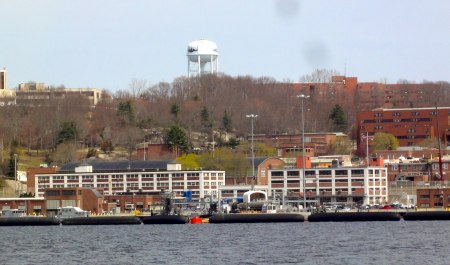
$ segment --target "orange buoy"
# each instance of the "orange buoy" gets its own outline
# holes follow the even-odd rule
[[[202,218],[198,217],[193,217],[190,222],[192,224],[201,224],[202,222]]]

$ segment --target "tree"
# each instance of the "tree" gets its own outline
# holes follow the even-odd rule
[[[180,105],[176,103],[172,104],[171,107],[170,112],[174,117],[175,122],[178,122],[178,115],[180,111]]]
[[[77,160],[77,150],[78,148],[76,144],[72,142],[63,142],[57,146],[55,151],[49,156],[51,160],[54,164],[59,165],[70,162],[76,160]]]
[[[223,130],[227,132],[231,131],[231,127],[232,123],[231,118],[225,109],[222,119],[222,126]]]
[[[352,144],[351,140],[347,137],[337,137],[335,141],[330,144],[328,154],[331,155],[350,155],[352,152]]]
[[[128,159],[131,160],[132,154],[135,149],[139,141],[142,139],[143,135],[142,131],[138,128],[133,126],[128,126],[122,129],[120,136],[120,143],[127,148],[128,154]]]
[[[109,154],[110,153],[114,150],[114,147],[111,140],[110,139],[107,139],[103,140],[100,144],[100,148],[105,154]]]
[[[420,144],[420,146],[424,147],[433,148],[437,148],[435,149],[439,148],[439,142],[437,137],[430,137],[426,139]]]
[[[179,151],[183,151],[183,152],[187,151],[188,147],[188,142],[186,133],[181,127],[177,125],[173,125],[168,129],[166,130],[165,137],[165,142],[175,153],[178,158],[179,152]]]
[[[336,104],[331,113],[329,116],[330,120],[331,119],[333,126],[333,130],[338,131],[340,132],[345,131],[347,125],[344,112],[340,105]]]
[[[140,97],[143,92],[146,88],[146,84],[147,82],[146,80],[138,79],[132,79],[131,84],[130,82],[129,87],[131,91],[131,95],[135,98],[136,98]]]
[[[183,171],[184,170],[189,170],[200,168],[200,164],[198,163],[198,159],[199,155],[191,153],[189,154],[185,154],[181,156],[176,159],[179,163],[181,163]]]
[[[120,102],[119,103],[117,110],[117,115],[123,119],[123,120],[126,124],[130,124],[134,123],[135,117],[133,106],[131,101],[130,100],[126,100],[128,101]]]
[[[230,147],[231,149],[235,149],[240,144],[239,140],[235,139],[237,138],[231,137],[225,145],[226,146]]]
[[[389,133],[385,133],[381,132],[382,133],[376,133],[373,140],[372,145],[373,150],[379,151],[380,150],[395,150],[398,148],[399,144],[398,139],[393,135]]]
[[[77,138],[78,132],[76,126],[77,125],[73,122],[63,122],[60,130],[57,137],[56,144],[58,145],[64,142],[75,141]]]
[[[219,170],[223,170],[227,172],[227,177],[233,178],[235,183],[242,182],[242,179],[244,179],[247,173],[251,168],[246,155],[242,152],[225,148],[220,148],[212,152],[206,152],[199,155],[198,160],[199,163],[202,168],[208,170],[212,169]]]
[[[178,115],[180,111],[180,105],[176,103],[175,103],[171,105],[171,114],[174,115],[175,118],[178,118]]]
[[[304,75],[300,78],[300,82],[307,82],[324,83],[331,82],[332,80],[332,76],[336,76],[340,75],[338,71],[333,69],[316,69],[309,75]]]
[[[87,153],[86,158],[97,157],[98,157],[98,154],[97,149],[93,148],[89,148]]]
[[[200,115],[201,119],[202,127],[204,127],[206,131],[210,131],[208,130],[212,128],[212,123],[210,115],[207,107],[205,106],[202,107]]]

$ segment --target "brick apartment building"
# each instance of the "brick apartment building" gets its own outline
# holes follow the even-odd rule
[[[352,108],[361,111],[367,111],[382,106],[388,108],[425,107],[432,103],[436,103],[444,104],[449,95],[448,86],[442,83],[425,83],[419,84],[407,83],[393,84],[374,82],[359,82],[357,77],[333,76],[331,82],[307,82],[290,84],[291,87],[295,89],[300,93],[309,95],[317,101],[326,101],[332,97],[345,109]]]
[[[356,126],[357,130],[357,142],[358,148],[362,148],[366,143],[366,139],[365,135],[369,134],[369,139],[379,132],[390,133],[394,135],[399,141],[399,146],[422,146],[425,140],[439,137],[444,148],[450,143],[450,107],[430,107],[428,108],[415,108],[393,109],[385,109],[381,108],[368,111],[363,111],[358,113]]]

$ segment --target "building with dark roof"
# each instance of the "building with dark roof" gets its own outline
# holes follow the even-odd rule
[[[173,192],[175,196],[181,196],[187,191],[191,191],[193,201],[199,201],[207,197],[213,200],[218,200],[218,186],[225,185],[225,171],[209,170],[182,170],[180,164],[172,161],[99,161],[93,160],[88,163],[84,162],[73,162],[62,166],[60,170],[54,173],[49,173],[35,174],[34,187],[36,197],[41,197],[48,188],[98,188],[103,190],[104,195],[113,195],[126,192],[138,193],[139,192],[158,192],[163,190]]]
[[[76,168],[81,166],[86,165],[92,166],[92,172],[112,172],[128,170],[131,171],[163,171],[167,170],[167,165],[173,161],[171,160],[150,161],[136,160],[107,161],[101,160],[92,160],[88,162],[84,161],[79,161],[67,163],[60,167],[59,172],[75,172]]]

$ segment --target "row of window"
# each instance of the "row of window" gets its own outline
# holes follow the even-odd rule
[[[349,170],[335,170],[335,176],[348,176],[349,172]],[[350,170],[351,175],[364,175],[364,170],[362,169],[354,169]],[[333,175],[332,174],[332,170],[319,170],[317,175],[329,176]],[[294,170],[292,171],[286,171],[286,175],[289,176],[300,176],[300,171],[298,170]],[[284,171],[272,171],[271,177],[281,176],[284,176]],[[316,176],[316,171],[314,170],[306,170],[305,172],[305,176]],[[369,174],[380,174],[380,170],[369,170]]]
[[[50,180],[51,177],[54,180],[64,180],[65,176],[39,176],[37,180],[42,181]],[[94,179],[94,175],[81,175],[81,180],[86,181],[92,180]],[[112,180],[119,180],[123,179],[124,175],[120,174],[118,175],[111,175]],[[66,176],[68,181],[69,180],[79,180],[80,176],[76,175],[69,175],[71,176]],[[126,175],[126,179],[134,179],[138,178],[138,174],[134,174],[130,175]],[[158,180],[162,178],[169,178],[169,174],[158,174],[157,178]],[[109,179],[109,175],[97,175],[97,179]],[[145,174],[141,176],[144,178],[152,177],[152,174]],[[215,173],[211,173],[212,177],[213,177],[217,174]],[[184,175],[180,174],[182,176],[177,176],[171,175],[174,177],[181,177]],[[221,173],[219,173],[219,175],[224,175]],[[197,175],[198,177],[198,173],[194,173]],[[188,176],[190,176],[189,173]],[[177,175],[179,174],[174,174]]]
[[[429,122],[433,120],[430,118],[404,118],[402,119],[382,119],[366,120],[362,120],[359,122],[363,124],[378,123],[397,123],[416,122]]]
[[[436,116],[440,113],[437,111],[430,111],[429,114],[431,116]],[[420,112],[414,111],[410,113],[412,117],[413,116],[420,116]],[[383,113],[376,112],[375,114],[374,112],[374,117],[383,117]],[[401,116],[401,112],[394,112],[393,111],[392,116],[397,117]]]

